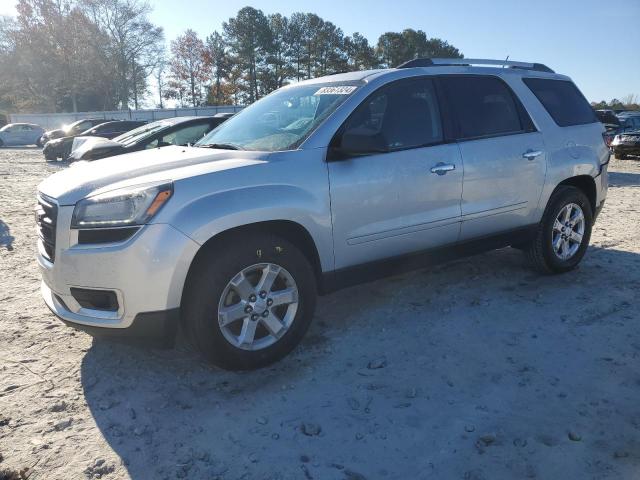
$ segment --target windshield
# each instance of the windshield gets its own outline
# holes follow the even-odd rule
[[[198,142],[196,146],[218,145],[246,150],[273,151],[281,151],[297,148],[317,127],[325,119],[356,90],[358,86],[333,83],[296,86],[279,90],[253,104],[222,124]]]
[[[13,125],[12,124],[8,124],[8,125],[3,126],[5,127],[0,128],[0,132],[6,131],[10,129]]]
[[[83,120],[79,120],[70,124],[63,125],[61,129],[65,132],[67,133],[69,132],[76,127],[84,122]]]
[[[113,139],[118,142],[126,146],[132,145],[134,143],[143,138],[145,138],[166,127],[170,125],[169,123],[163,121],[159,121],[153,123],[147,124],[125,133]]]

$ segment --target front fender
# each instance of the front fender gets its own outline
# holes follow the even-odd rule
[[[176,211],[167,221],[201,245],[217,235],[230,229],[261,222],[284,220],[294,222],[306,229],[315,243],[320,259],[322,270],[327,271],[333,269],[333,250],[331,232],[331,220],[327,192],[323,195],[315,195],[311,192],[292,185],[272,184],[242,188],[214,193],[196,199]]]

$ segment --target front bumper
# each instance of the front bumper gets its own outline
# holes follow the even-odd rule
[[[62,320],[79,328],[91,331],[122,330],[116,333],[138,336],[147,332],[153,337],[158,331],[170,333],[173,329],[171,325],[180,305],[182,290],[191,262],[199,248],[198,244],[168,224],[153,224],[144,226],[129,239],[119,243],[99,244],[78,244],[78,232],[70,229],[73,206],[63,206],[58,208],[55,254],[55,261],[51,262],[46,258],[39,241],[37,258],[42,276],[42,296],[48,307]],[[71,293],[71,288],[106,290],[116,293],[118,307],[116,311],[88,308],[81,306]],[[155,328],[139,326],[156,322]]]
[[[180,314],[179,308],[155,312],[146,312],[138,313],[127,328],[109,328],[98,318],[85,314],[79,314],[72,312],[50,289],[43,280],[41,284],[41,292],[46,305],[51,311],[55,315],[66,325],[98,337],[137,339],[151,342],[155,345],[169,347],[173,345],[179,324]]]
[[[61,157],[62,145],[61,143],[52,144],[52,142],[47,142],[43,148],[43,153],[46,158],[56,158]]]

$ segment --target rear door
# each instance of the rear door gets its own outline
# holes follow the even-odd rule
[[[427,77],[401,80],[382,87],[360,105],[341,128],[332,142],[328,166],[336,269],[343,268],[453,243],[458,239],[460,224],[460,209],[463,169],[458,148],[455,143],[445,143],[438,99],[433,81]],[[366,148],[344,157],[333,158],[331,152],[344,152],[347,138],[358,138],[376,148]]]
[[[4,131],[3,142],[7,145],[20,145],[21,143],[23,133],[22,132],[21,125],[13,125],[9,127]]]
[[[472,75],[454,75],[440,77],[454,125],[455,137],[458,143],[464,164],[464,177],[461,209],[462,221],[460,239],[464,240],[519,228],[534,222],[533,216],[543,188],[546,171],[546,154],[542,134],[536,130],[526,111],[508,85],[500,77]]]

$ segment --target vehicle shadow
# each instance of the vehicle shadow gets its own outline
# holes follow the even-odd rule
[[[0,149],[7,150],[25,150],[29,151],[34,150],[41,150],[41,148],[36,145],[20,146],[6,146],[2,145],[4,146],[0,146]]]
[[[609,186],[612,187],[639,186],[640,186],[640,173],[618,172],[609,172]]]
[[[11,252],[13,249],[13,242],[15,239],[10,233],[10,229],[8,225],[0,219],[0,246],[4,247]]]
[[[576,414],[573,401],[561,403],[556,392],[575,391],[587,384],[593,398],[607,399],[608,408],[633,413],[637,396],[623,390],[625,382],[593,366],[596,357],[608,355],[602,341],[610,320],[624,314],[638,319],[633,290],[640,286],[640,254],[592,246],[579,269],[561,276],[542,276],[529,271],[519,251],[504,249],[344,290],[320,299],[314,323],[300,347],[277,365],[257,371],[234,373],[211,368],[181,344],[174,350],[153,350],[96,339],[82,361],[81,377],[85,398],[98,428],[133,479],[162,478],[314,478],[346,479],[381,478],[416,478],[415,472],[435,471],[437,478],[465,478],[465,471],[477,466],[496,469],[490,478],[524,478],[529,473],[504,469],[510,458],[523,454],[511,436],[531,445],[533,464],[544,470],[546,452],[535,446],[539,435],[567,436],[557,419],[581,422],[585,438],[592,428],[600,443],[584,443],[574,459],[576,465],[613,454],[601,446],[609,439]],[[485,432],[500,432],[499,448],[482,457],[472,445]],[[630,426],[610,425],[608,431],[623,438]],[[438,471],[429,456],[423,456],[425,448],[438,453]],[[456,454],[451,441],[471,447]],[[619,342],[628,346],[634,339],[624,338]],[[592,337],[593,345],[585,349],[587,337]]]

